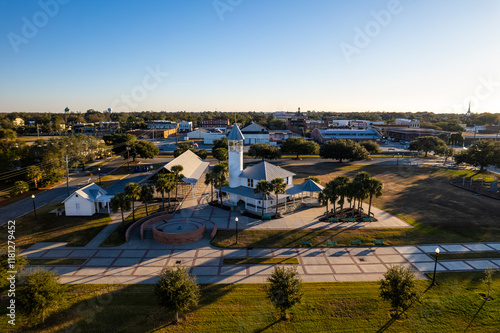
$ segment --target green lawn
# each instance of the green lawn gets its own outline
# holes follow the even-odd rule
[[[111,247],[118,246],[125,243],[125,232],[122,230],[126,230],[133,222],[133,216],[131,212],[124,212],[125,220],[125,228],[123,229],[120,227],[114,230],[108,237],[100,246],[105,247]],[[146,216],[146,211],[144,205],[135,208],[135,219],[138,220]],[[148,204],[148,213],[155,212],[159,209],[160,205],[156,204]]]
[[[37,213],[38,219],[35,219],[33,211],[16,220],[15,238],[16,236],[16,246],[20,248],[26,248],[38,242],[68,242],[68,246],[84,246],[102,230],[107,225],[111,222],[111,218],[107,215],[97,214],[89,217],[65,216],[56,217],[56,215],[48,212],[60,207],[60,202],[53,202],[37,209]],[[6,246],[8,233],[2,232],[0,235],[0,246],[5,249]]]
[[[157,305],[152,285],[69,285],[69,296],[58,312],[49,316],[43,324],[36,325],[32,321],[18,315],[17,331],[44,332],[251,332],[398,332],[498,332],[500,313],[500,274],[496,275],[492,289],[492,301],[485,302],[482,297],[487,288],[480,282],[481,274],[457,273],[453,274],[441,274],[437,276],[438,286],[426,290],[430,281],[417,281],[421,298],[406,311],[404,318],[394,321],[389,314],[391,309],[388,303],[379,298],[379,282],[313,283],[304,284],[303,302],[292,309],[289,321],[281,321],[266,295],[264,284],[203,285],[201,302],[198,307],[181,319],[181,323],[176,326],[171,324],[173,316]],[[7,331],[5,301],[2,301],[0,331]]]
[[[267,258],[264,257],[260,258],[223,258],[223,265],[259,265],[280,264],[299,264],[298,258],[292,257],[279,257]]]

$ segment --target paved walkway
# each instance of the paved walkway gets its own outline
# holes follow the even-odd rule
[[[140,240],[138,228],[132,235],[129,242],[118,247],[104,248],[98,246],[119,224],[122,216],[114,214],[112,223],[84,247],[66,247],[66,243],[37,243],[22,253],[29,258],[79,258],[85,261],[80,265],[68,265],[44,266],[45,269],[56,271],[61,275],[61,281],[65,283],[155,283],[159,272],[165,267],[179,265],[189,267],[191,273],[196,276],[200,283],[264,283],[273,270],[273,265],[224,265],[224,258],[289,257],[295,257],[299,260],[298,270],[304,282],[354,281],[377,280],[381,278],[391,264],[401,264],[413,268],[418,278],[425,279],[424,273],[434,271],[434,260],[432,256],[437,246],[443,253],[500,252],[500,243],[436,244],[408,246],[354,247],[316,248],[250,249],[221,249],[212,247],[207,238],[194,243],[181,245],[168,245],[157,243],[151,239]],[[245,217],[236,212],[215,208],[207,204],[210,191],[209,187],[200,187],[194,195],[190,195],[183,203],[183,208],[175,217],[176,221],[196,222],[211,221],[221,229],[235,229],[234,218],[239,217],[238,227],[252,229],[284,229],[377,228],[412,227],[403,221],[375,208],[375,213],[381,222],[363,223],[327,223],[318,221],[318,217],[324,213],[324,207],[313,208],[288,215],[281,219],[270,221],[263,221]],[[500,259],[471,259],[469,260],[440,260],[437,266],[437,271],[466,271],[483,270],[487,267],[500,268]]]
[[[360,281],[381,279],[383,274],[391,264],[400,264],[413,268],[418,278],[425,279],[424,273],[433,271],[434,267],[433,253],[438,246],[442,253],[500,252],[500,243],[435,244],[411,246],[309,248],[259,249],[219,249],[211,247],[206,240],[182,246],[164,245],[162,249],[74,248],[66,248],[64,243],[53,243],[37,244],[23,253],[29,258],[84,258],[86,263],[79,265],[44,266],[44,268],[58,272],[61,276],[61,281],[65,283],[155,283],[159,272],[165,267],[179,265],[189,267],[192,274],[196,276],[200,283],[264,283],[273,270],[273,265],[227,265],[223,262],[225,258],[294,257],[299,261],[298,270],[304,282]],[[439,260],[436,271],[443,272],[468,271],[483,270],[488,267],[500,268],[500,259],[470,259],[466,260]]]

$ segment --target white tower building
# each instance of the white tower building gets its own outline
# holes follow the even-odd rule
[[[238,126],[234,124],[227,138],[228,140],[228,162],[229,184],[229,188],[234,188],[240,186],[240,175],[243,170],[243,143],[245,139]]]

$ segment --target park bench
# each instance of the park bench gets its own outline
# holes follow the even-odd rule
[[[264,215],[263,217],[262,215],[262,220],[271,220],[271,216]]]
[[[337,241],[326,241],[326,246],[337,246]]]
[[[356,218],[347,218],[346,217],[345,222],[356,222]]]
[[[311,247],[312,245],[312,241],[301,241],[300,244],[302,246],[307,246]]]
[[[339,219],[337,218],[329,218],[328,222],[329,221],[331,223],[338,223],[339,221]]]
[[[351,240],[350,243],[351,247],[353,245],[361,245],[361,240]]]
[[[372,218],[368,217],[367,218],[363,218],[362,221],[365,222],[372,222]]]
[[[375,240],[373,241],[374,245],[384,245],[384,240]]]

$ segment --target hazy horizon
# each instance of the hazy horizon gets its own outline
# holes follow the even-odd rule
[[[102,111],[110,107],[116,112],[136,111],[201,112],[208,110],[226,112],[261,112],[321,110],[325,112],[404,112],[466,113],[469,101],[473,113],[500,113],[500,47],[493,39],[500,30],[500,2],[492,0],[472,1],[441,1],[379,0],[369,1],[241,0],[147,1],[94,1],[44,0],[29,2],[7,0],[0,2],[0,112],[63,112],[65,107],[82,112],[91,109]]]

